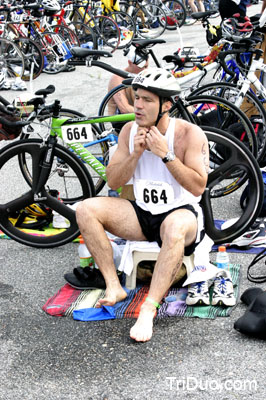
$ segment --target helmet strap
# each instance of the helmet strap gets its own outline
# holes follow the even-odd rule
[[[166,112],[162,112],[162,106],[163,104],[162,99],[159,95],[159,111],[155,124],[155,126],[157,126],[161,118],[164,114]]]
[[[160,120],[164,114],[168,112],[166,109],[166,111],[162,111],[163,102],[162,97],[159,97],[159,111],[155,124],[155,126],[157,126]]]

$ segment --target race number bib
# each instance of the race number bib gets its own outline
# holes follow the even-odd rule
[[[90,124],[77,124],[79,125],[74,125],[62,126],[61,129],[64,142],[68,143],[81,142],[89,142],[94,140],[92,130],[92,128]]]
[[[143,203],[149,204],[149,203],[161,205],[164,204],[171,204],[174,200],[174,191],[171,185],[165,182],[157,181],[151,181],[147,180],[137,179],[135,189],[136,200],[137,200]]]

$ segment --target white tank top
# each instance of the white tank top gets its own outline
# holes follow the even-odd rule
[[[187,204],[196,204],[200,201],[201,197],[196,197],[181,186],[174,178],[168,170],[167,166],[163,163],[161,158],[151,152],[152,151],[145,150],[139,160],[133,176],[133,187],[137,205],[143,209],[149,211],[153,214],[158,214],[166,212],[174,208]],[[170,122],[165,135],[168,145],[169,151],[174,151],[174,142],[175,122],[175,118],[170,118]],[[129,143],[129,152],[132,153],[134,149],[134,137],[137,132],[137,125],[135,122],[131,129]]]

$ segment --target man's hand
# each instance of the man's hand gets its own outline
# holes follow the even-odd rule
[[[139,156],[141,156],[145,149],[147,148],[146,143],[146,136],[149,129],[145,127],[138,127],[137,133],[134,138],[134,153],[135,153]]]
[[[163,158],[166,154],[169,151],[168,146],[166,139],[159,131],[155,126],[152,126],[149,130],[146,135],[146,142],[148,147],[152,152],[153,153],[161,158]]]

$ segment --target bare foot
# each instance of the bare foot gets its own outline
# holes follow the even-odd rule
[[[135,340],[141,342],[145,342],[150,340],[152,336],[153,330],[153,320],[156,314],[156,310],[154,306],[149,304],[144,303],[141,308],[138,319],[137,320],[134,326],[131,328],[130,333],[130,337]]]
[[[112,306],[117,303],[123,300],[127,297],[127,293],[126,292],[121,286],[116,286],[118,287],[114,288],[113,287],[109,289],[107,288],[105,293],[105,297],[101,299],[99,299],[95,306],[97,308],[99,308],[103,306]]]

